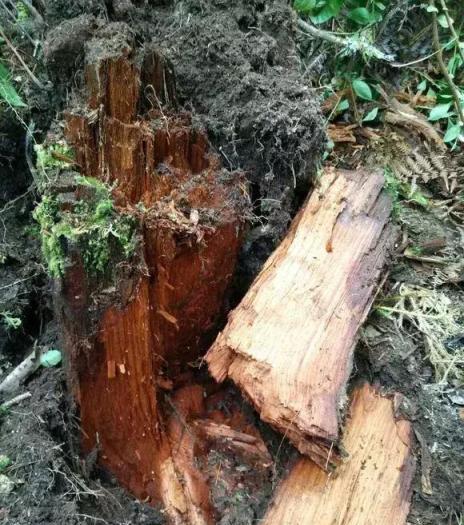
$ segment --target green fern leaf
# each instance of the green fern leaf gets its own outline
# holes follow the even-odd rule
[[[0,63],[0,100],[13,107],[26,107],[26,105],[21,98],[17,92],[11,81],[11,76],[8,70],[4,65]]]

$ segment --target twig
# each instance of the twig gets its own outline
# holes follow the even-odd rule
[[[26,359],[19,364],[3,381],[0,385],[0,393],[12,393],[19,388],[20,384],[40,366],[40,361],[39,361],[36,349],[26,357]]]
[[[304,32],[308,33],[315,38],[323,39],[337,46],[353,48],[357,51],[364,52],[370,56],[382,60],[387,61],[391,67],[398,68],[405,68],[425,61],[429,59],[440,52],[438,50],[428,55],[406,63],[394,61],[393,56],[384,53],[374,46],[370,44],[363,43],[353,39],[345,38],[331,32],[319,29],[309,24],[301,19],[298,19],[298,24]],[[453,38],[453,41],[457,40],[459,45],[458,35]],[[459,52],[464,53],[461,48]]]
[[[27,196],[30,192],[34,191],[35,187],[35,182],[33,182],[24,193],[7,202],[1,209],[0,207],[0,215],[6,212],[11,209],[11,208],[14,204]]]
[[[448,26],[455,42],[455,43],[464,65],[464,49],[460,45],[459,37],[455,29],[453,21],[449,13],[449,9],[448,8],[445,0],[440,0],[441,6],[447,20]]]
[[[17,58],[23,67],[26,72],[27,72],[31,79],[40,89],[45,90],[47,89],[45,85],[37,78],[27,65],[15,47],[8,38],[0,26],[0,35],[7,45]]]
[[[392,62],[394,58],[392,55],[386,54],[381,51],[370,43],[361,41],[362,40],[351,38],[344,38],[334,33],[319,29],[306,22],[300,18],[298,18],[297,23],[302,30],[315,38],[323,39],[337,46],[338,46],[366,53],[368,56],[389,62]]]
[[[40,274],[36,273],[21,279],[19,279],[13,282],[6,285],[0,287],[0,291],[11,287],[26,281],[31,279]]]
[[[451,90],[453,96],[456,109],[462,126],[464,123],[464,113],[461,104],[461,98],[459,92],[450,75],[444,60],[442,47],[439,39],[438,20],[436,11],[435,0],[429,0],[429,5],[433,8],[432,13],[433,44],[437,52],[437,60],[442,73]]]
[[[18,404],[24,400],[30,398],[32,394],[29,392],[25,392],[5,402],[0,405],[0,413],[4,412],[6,410],[12,406]]]

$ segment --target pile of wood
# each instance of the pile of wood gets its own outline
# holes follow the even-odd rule
[[[56,303],[62,326],[71,388],[80,411],[83,451],[98,454],[98,462],[139,498],[154,504],[162,503],[172,524],[211,524],[220,520],[211,495],[212,481],[220,476],[232,492],[236,482],[229,472],[211,466],[208,457],[212,449],[239,455],[264,482],[273,461],[258,431],[237,406],[224,409],[226,392],[194,364],[205,355],[211,377],[220,383],[229,378],[252,404],[263,421],[275,428],[296,447],[302,456],[278,489],[264,520],[264,524],[328,524],[406,523],[413,466],[410,423],[396,420],[392,399],[382,397],[369,385],[347,393],[357,335],[375,296],[394,238],[389,219],[391,204],[383,189],[383,177],[376,173],[327,170],[294,221],[287,236],[269,260],[208,351],[211,335],[223,313],[241,242],[248,203],[243,175],[223,170],[219,158],[210,151],[205,133],[193,127],[190,116],[175,109],[175,82],[171,67],[156,50],[147,49],[143,57],[135,56],[129,43],[109,50],[101,42],[94,44],[86,65],[87,103],[67,113],[67,139],[73,144],[81,173],[111,183],[116,205],[139,216],[143,203],[141,262],[128,278],[117,283],[119,300],[94,308],[102,292],[83,264],[83,254],[75,253],[57,292]],[[93,312],[93,330],[89,330],[89,311]]]

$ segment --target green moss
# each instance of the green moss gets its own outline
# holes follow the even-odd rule
[[[43,171],[45,171],[56,168],[66,168],[74,159],[74,152],[65,141],[61,141],[51,144],[37,144],[33,147],[36,154],[37,162],[37,167]]]
[[[16,5],[17,17],[17,22],[21,23],[29,19],[29,11],[26,5],[21,1],[17,1],[15,5]]]
[[[0,316],[6,329],[9,330],[13,329],[14,330],[18,329],[22,324],[22,322],[20,318],[16,317],[14,317],[10,311],[2,311],[1,313],[0,311]]]
[[[90,189],[88,197],[74,204],[71,210],[63,208],[55,197],[48,195],[44,196],[41,202],[34,211],[34,218],[39,224],[43,255],[47,263],[49,273],[55,277],[62,276],[68,262],[67,253],[69,245],[76,245],[82,254],[85,267],[89,273],[99,273],[106,271],[113,254],[117,257],[127,258],[134,252],[136,245],[135,224],[133,218],[128,215],[122,214],[115,209],[111,194],[110,188],[98,180],[87,177],[76,177],[77,183]]]
[[[423,208],[428,208],[430,205],[429,199],[419,190],[413,190],[411,184],[398,180],[390,169],[386,168],[384,173],[385,179],[385,188],[392,198],[393,202],[393,211],[394,215],[398,215],[401,210],[401,202],[404,201],[413,203]]]

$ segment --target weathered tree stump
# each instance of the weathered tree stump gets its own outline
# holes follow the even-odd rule
[[[200,419],[210,417],[203,406],[205,393],[192,377],[190,364],[204,354],[212,330],[223,311],[224,301],[234,270],[248,204],[243,175],[224,171],[217,156],[209,152],[207,139],[202,129],[195,129],[188,114],[175,112],[175,85],[172,69],[156,50],[148,49],[143,57],[136,57],[129,43],[123,41],[109,48],[104,38],[90,42],[85,72],[88,103],[68,111],[66,134],[76,153],[76,162],[82,173],[110,184],[115,205],[137,218],[140,225],[140,260],[112,261],[104,276],[96,276],[83,262],[82,252],[70,249],[73,264],[66,269],[56,300],[67,355],[69,381],[80,411],[83,449],[87,452],[97,449],[99,462],[140,499],[163,502],[173,523],[198,524],[213,523],[213,509],[206,480],[195,464],[201,452],[200,442],[206,441]],[[261,462],[267,453],[259,437],[250,436],[249,448],[259,450]]]

